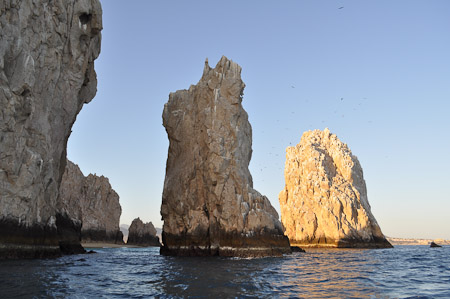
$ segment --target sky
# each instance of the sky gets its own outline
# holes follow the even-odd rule
[[[170,93],[197,83],[201,77],[205,58],[213,68],[223,54],[242,66],[242,78],[246,85],[242,103],[253,129],[253,153],[250,167],[255,189],[268,197],[279,213],[278,193],[284,188],[285,147],[298,144],[304,131],[327,128],[350,147],[362,165],[372,211],[384,234],[391,237],[450,239],[450,193],[447,188],[450,176],[450,1],[381,0],[373,1],[191,1],[103,0],[102,51],[95,63],[98,81],[97,95],[78,115],[68,142],[68,158],[79,166],[85,175],[92,173],[106,176],[120,197],[122,209],[121,223],[129,224],[136,217],[162,228],[160,209],[169,140],[162,124],[162,111]]]

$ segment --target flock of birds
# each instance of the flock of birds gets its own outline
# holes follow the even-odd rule
[[[272,150],[268,154],[271,156],[275,157],[279,157],[279,154],[273,153],[273,150],[277,150],[275,146],[272,146]],[[362,102],[358,102],[356,107],[353,108],[353,112],[359,110],[356,108],[361,108],[361,107],[363,103]],[[266,166],[259,165],[258,169],[259,167],[260,172],[263,172],[263,170],[269,168]],[[332,114],[338,114],[339,110],[340,109],[334,109]],[[344,102],[344,97],[340,97],[338,102]],[[297,87],[294,85],[290,85],[290,86],[293,90]],[[290,111],[293,116],[297,113],[295,111]],[[321,124],[325,124],[325,120],[321,120]],[[372,121],[368,119],[367,123],[372,123]],[[291,130],[291,128],[286,127],[285,130]],[[346,116],[342,113],[341,118],[343,118]],[[278,123],[281,121],[278,119],[276,119],[276,122]],[[309,127],[311,128],[314,126],[310,123]],[[309,100],[305,100],[306,103],[309,103]],[[289,142],[289,145],[292,146],[292,142]],[[368,100],[364,96],[363,100]],[[281,166],[277,169],[282,170]],[[260,132],[264,134],[264,130]],[[343,7],[338,8],[341,9],[345,7]]]

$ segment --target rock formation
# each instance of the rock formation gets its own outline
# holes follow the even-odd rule
[[[349,148],[327,129],[323,131],[317,130],[305,132],[297,146],[287,148],[285,171],[285,188],[279,195],[282,222],[285,229],[285,234],[289,237],[291,244],[306,247],[348,247],[379,248],[392,247],[383,235],[379,226],[373,215],[368,201],[366,187],[361,166],[356,156],[352,154]]]
[[[77,165],[68,160],[66,166],[61,185],[58,203],[58,210],[61,214],[66,215],[74,222],[81,224],[81,238],[82,242],[101,242],[123,244],[123,235],[119,227],[119,222],[122,210],[119,201],[119,196],[112,188],[107,177],[89,174],[86,178]]]
[[[139,218],[135,218],[132,222],[128,230],[128,237],[127,244],[131,245],[148,246],[161,246],[160,242],[158,237],[156,236],[157,232],[155,228],[151,222],[144,224]]]
[[[67,239],[65,234],[70,231],[77,231],[78,227],[62,215],[57,214],[56,206],[58,191],[66,161],[66,145],[73,124],[84,103],[90,102],[96,92],[96,74],[94,70],[94,60],[99,56],[102,24],[100,4],[98,0],[76,0],[58,1],[40,0],[32,1],[4,0],[0,3],[0,25],[1,31],[0,54],[0,209],[0,258],[56,256],[72,245],[79,248],[69,249],[83,250],[77,241],[73,244],[63,244]],[[57,234],[64,235],[63,241]]]
[[[443,246],[439,245],[436,243],[432,241],[430,244],[430,247],[433,248],[439,248]]]
[[[291,246],[291,250],[294,254],[294,252],[298,252],[305,253],[305,250],[297,246]]]
[[[161,209],[161,214],[164,221],[162,237],[163,241],[162,254],[173,255],[265,256],[270,255],[279,255],[290,252],[289,243],[283,232],[277,213],[267,198],[254,189],[251,175],[248,168],[251,156],[252,133],[247,114],[241,104],[245,84],[241,80],[241,67],[223,56],[213,70],[206,60],[202,77],[196,86],[170,94],[163,112],[163,123],[170,141]]]

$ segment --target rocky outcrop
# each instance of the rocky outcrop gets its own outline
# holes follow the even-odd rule
[[[301,248],[297,246],[291,246],[291,250],[294,254],[294,252],[298,252],[305,253],[305,252],[306,251]]]
[[[101,242],[123,244],[123,235],[119,227],[119,223],[122,210],[119,201],[119,196],[112,188],[107,177],[89,174],[86,178],[77,165],[67,160],[66,169],[63,176],[58,203],[58,209],[62,215],[66,215],[75,223],[80,223],[81,227],[81,238],[82,242]]]
[[[323,131],[317,130],[305,132],[297,146],[287,148],[285,170],[285,188],[279,195],[282,222],[285,229],[285,234],[289,237],[291,244],[306,247],[348,247],[379,248],[392,247],[382,233],[380,228],[371,211],[367,196],[366,186],[363,176],[363,172],[357,157],[353,155],[349,148],[327,129]]]
[[[128,238],[127,243],[128,245],[149,246],[157,246],[157,247],[161,246],[160,242],[158,237],[156,236],[157,232],[155,228],[151,222],[144,224],[140,218],[135,218],[132,222],[128,230]]]
[[[430,247],[433,248],[439,248],[443,246],[439,245],[436,243],[432,241],[430,244]]]
[[[267,198],[254,189],[251,175],[248,168],[251,156],[252,133],[247,114],[241,105],[244,85],[241,79],[241,67],[223,56],[213,70],[206,60],[202,77],[196,86],[190,86],[189,90],[181,90],[170,94],[163,112],[163,124],[166,129],[170,143],[169,147],[161,210],[161,214],[164,221],[162,237],[163,241],[162,254],[171,255],[271,256],[290,252],[289,242],[284,235],[277,213]]]
[[[56,1],[42,0],[30,1],[4,0],[0,3],[0,25],[1,31],[0,54],[0,175],[0,257],[39,257],[59,255],[63,249],[71,244],[65,244],[60,248],[58,232],[77,230],[76,226],[64,220],[64,215],[57,215],[56,205],[59,187],[66,162],[66,145],[73,124],[84,103],[88,103],[95,96],[97,83],[94,68],[94,61],[100,53],[100,32],[102,28],[101,7],[98,0],[78,0]]]

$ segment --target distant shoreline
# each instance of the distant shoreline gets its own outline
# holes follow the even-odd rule
[[[434,242],[440,245],[450,245],[450,240],[438,239],[426,239],[400,238],[386,237],[389,242],[393,245],[430,245],[431,242]],[[85,248],[142,248],[142,246],[122,244],[105,243],[99,242],[95,242],[93,243],[82,243],[81,245]]]
[[[106,243],[98,242],[94,242],[92,243],[81,243],[81,245],[85,248],[124,248],[122,247],[131,248],[141,248],[141,246],[134,245],[120,244]]]
[[[438,239],[422,239],[406,238],[402,238],[386,237],[389,242],[393,245],[430,245],[431,242],[434,242],[440,245],[450,245],[450,240]]]

